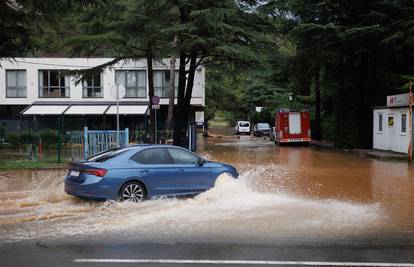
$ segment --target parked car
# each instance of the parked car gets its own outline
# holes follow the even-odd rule
[[[257,137],[265,135],[268,136],[270,135],[271,128],[269,124],[267,123],[258,123],[254,125],[253,132],[254,136],[258,136]]]
[[[250,126],[250,122],[248,121],[237,121],[235,128],[235,134],[238,135],[243,133],[245,134],[249,134],[249,136],[251,131]]]
[[[193,195],[200,193],[213,187],[218,176],[226,172],[236,179],[239,173],[233,166],[222,163],[209,161],[186,149],[169,145],[137,145],[124,148],[112,149],[96,155],[84,161],[77,163],[72,163],[65,179],[65,192],[71,195],[88,198],[126,200],[134,202],[138,202],[160,196],[170,196]]]

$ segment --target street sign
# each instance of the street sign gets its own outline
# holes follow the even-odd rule
[[[151,109],[153,109],[155,114],[155,121],[154,130],[155,130],[154,134],[155,140],[154,140],[156,144],[158,143],[157,132],[157,110],[161,109],[160,108],[160,104],[159,106],[160,101],[160,97],[158,96],[153,96],[151,99]]]
[[[118,84],[118,86],[116,85],[111,86],[110,91],[111,97],[113,97],[115,99],[119,99],[124,98],[126,93],[126,89],[122,84]]]
[[[195,121],[197,125],[203,125],[204,123],[204,111],[196,111],[195,114]]]
[[[153,96],[152,99],[152,105],[154,106],[159,105],[160,101],[160,97],[158,96]]]
[[[406,94],[393,95],[387,96],[387,106],[392,107],[404,106],[408,106],[410,101],[409,100],[410,96],[409,93],[404,93]]]

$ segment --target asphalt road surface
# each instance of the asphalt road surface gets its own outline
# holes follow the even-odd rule
[[[95,240],[82,241],[66,240],[56,241],[27,241],[0,245],[0,266],[137,266],[267,266],[414,266],[414,244],[406,244],[400,241],[391,241],[378,243],[370,242],[324,241],[283,241],[272,245],[212,243],[143,243],[130,241],[126,242],[119,240],[107,240],[103,241]]]

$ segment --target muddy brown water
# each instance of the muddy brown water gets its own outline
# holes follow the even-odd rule
[[[200,139],[199,153],[210,159],[230,163],[237,167],[241,175],[237,181],[223,175],[217,180],[216,187],[194,198],[186,199],[159,199],[137,204],[129,203],[85,201],[63,193],[63,179],[67,170],[8,171],[0,173],[0,243],[32,239],[37,240],[71,238],[119,238],[130,240],[155,241],[212,240],[265,243],[284,238],[348,239],[352,240],[397,238],[414,242],[414,165],[409,163],[374,160],[355,154],[304,147],[279,147],[267,140],[246,136],[238,138],[229,136],[218,139]]]

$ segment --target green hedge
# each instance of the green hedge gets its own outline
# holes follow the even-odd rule
[[[36,133],[32,132],[24,132],[21,134],[11,133],[6,135],[5,142],[9,144],[10,147],[16,149],[21,148],[25,145],[30,144],[39,144],[41,139],[42,144],[45,149],[48,149],[53,146],[57,145],[58,141],[58,134],[56,130],[46,129]],[[66,140],[61,140],[64,141]]]
[[[46,149],[50,148],[53,144],[54,145],[58,143],[58,135],[57,131],[49,129],[45,129],[39,133],[39,135],[41,139],[43,147]]]

